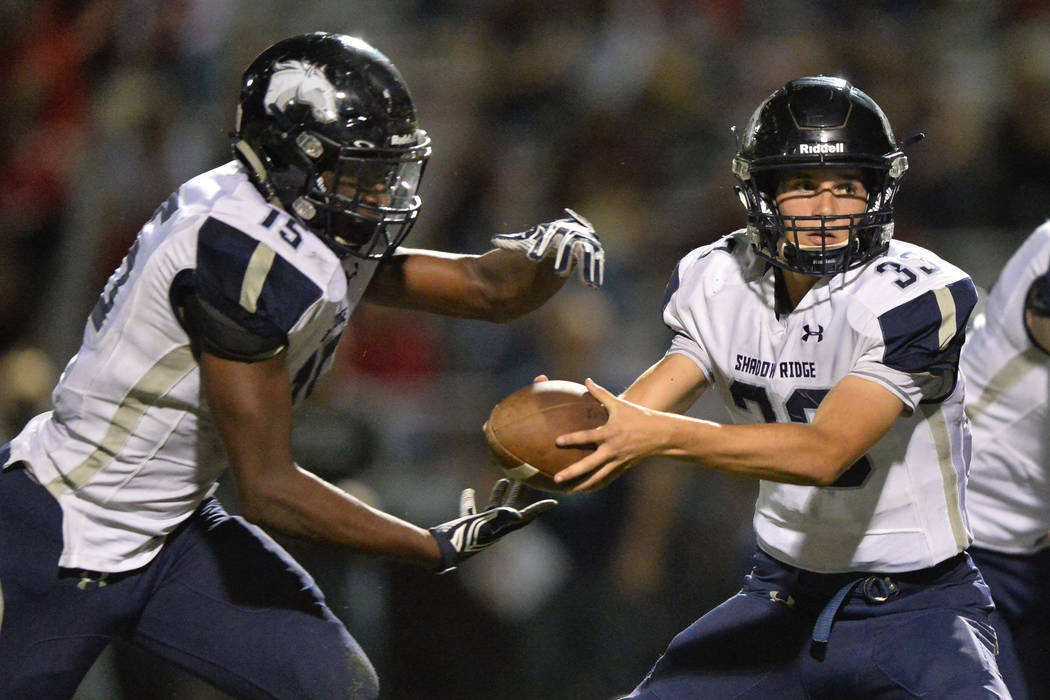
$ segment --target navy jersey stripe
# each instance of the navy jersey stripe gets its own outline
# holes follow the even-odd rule
[[[260,311],[275,321],[278,326],[287,332],[295,325],[307,308],[316,302],[323,295],[323,290],[284,258],[277,256],[273,262],[258,302]]]
[[[218,220],[209,218],[200,229],[198,238],[197,261],[197,279],[201,288],[198,293],[206,293],[210,300],[238,300],[248,264],[258,242],[240,231]]]
[[[722,252],[732,255],[737,245],[738,241],[734,238],[726,237],[716,244],[711,244],[695,259],[698,261],[703,259],[715,252]],[[665,310],[673,294],[679,289],[681,281],[681,270],[682,260],[676,266],[670,279],[665,288],[665,293],[661,309]]]
[[[664,297],[661,307],[662,310],[666,308],[671,298],[681,285],[680,273],[681,263],[675,266],[672,276],[666,285]]]
[[[927,292],[882,314],[879,319],[885,346],[884,364],[892,368],[910,373],[928,372],[943,373],[949,366],[953,372],[957,368],[959,352],[965,336],[965,327],[977,300],[976,290],[971,280],[967,278],[950,284],[946,288],[950,296],[939,300],[936,291]]]
[[[253,292],[254,308],[246,308],[242,302],[242,295],[251,262],[261,243],[239,230],[219,220],[209,218],[200,229],[197,256],[197,291],[203,299],[245,327],[254,327],[262,331],[266,325],[286,336],[307,308],[321,297],[322,289],[281,256],[273,256],[260,288]]]

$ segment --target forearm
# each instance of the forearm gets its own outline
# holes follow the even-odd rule
[[[482,282],[481,287],[486,290],[488,319],[500,322],[512,320],[528,313],[540,307],[565,285],[567,277],[556,275],[551,259],[533,262],[521,254],[506,250],[494,249],[476,259],[477,273]]]
[[[672,414],[658,414],[662,425],[658,433],[664,436],[658,454],[692,462],[701,466],[736,475],[779,482],[820,486],[829,485],[861,455],[853,455],[838,446],[816,426],[804,424],[778,423],[747,425],[729,425]]]
[[[303,469],[296,467],[272,476],[242,490],[240,504],[246,518],[262,526],[275,529],[292,536],[345,547],[361,553],[384,557],[431,569],[438,568],[440,556],[435,539],[426,530],[374,508]]]
[[[622,395],[623,399],[650,409],[678,413],[685,413],[709,387],[709,382],[700,368],[690,359],[683,354],[673,353],[664,357],[640,375]]]
[[[365,299],[374,303],[455,317],[484,320],[501,323],[515,319],[541,306],[565,284],[566,278],[556,275],[550,261],[531,262],[524,254],[496,248],[482,255],[463,255],[404,249],[380,267],[368,288]]]
[[[1025,313],[1025,321],[1031,338],[1036,345],[1045,352],[1050,353],[1050,316],[1038,315],[1029,310]]]

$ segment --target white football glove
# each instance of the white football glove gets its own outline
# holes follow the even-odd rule
[[[555,507],[558,501],[552,499],[541,500],[519,510],[514,504],[522,488],[521,482],[515,481],[512,487],[509,479],[499,479],[494,486],[488,503],[480,513],[476,510],[474,489],[468,488],[462,491],[460,501],[460,518],[428,529],[438,543],[442,560],[442,570],[438,573],[445,573],[454,569],[461,562],[493,544],[505,535],[526,525],[543,513]]]
[[[524,252],[530,260],[537,262],[553,254],[555,271],[562,276],[569,275],[575,260],[581,282],[587,286],[597,288],[603,284],[604,268],[604,250],[592,224],[573,210],[565,208],[570,217],[535,225],[523,232],[495,235],[491,240],[492,244],[499,248]]]

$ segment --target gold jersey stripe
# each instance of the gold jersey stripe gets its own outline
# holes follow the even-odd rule
[[[959,475],[955,468],[952,457],[951,439],[945,416],[940,404],[929,406],[924,404],[924,411],[937,456],[938,465],[942,476],[948,517],[954,540],[960,550],[968,547],[968,538],[959,496]]]
[[[96,449],[84,462],[46,484],[46,488],[57,498],[68,490],[80,488],[102,469],[123,449],[134,429],[156,397],[164,395],[194,368],[196,364],[189,346],[180,346],[167,354],[156,363],[127,394],[114,414],[106,433]]]
[[[1045,363],[1045,354],[1035,347],[1029,347],[1023,352],[1015,356],[1004,365],[987,383],[978,399],[966,405],[966,414],[972,422],[992,404],[1005,392],[1018,382],[1031,370]]]
[[[273,264],[275,257],[275,251],[264,244],[259,242],[249,261],[242,284],[239,303],[248,313],[256,313],[258,300],[261,293],[267,276]]]
[[[937,304],[942,316],[942,322],[938,332],[938,336],[939,350],[944,350],[957,333],[957,324],[956,320],[957,314],[956,305],[950,290],[946,287],[942,287],[934,291]]]

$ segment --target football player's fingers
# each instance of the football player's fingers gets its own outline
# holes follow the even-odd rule
[[[579,243],[574,246],[573,256],[576,261],[580,282],[586,286],[594,287],[594,262],[593,255],[589,246]]]
[[[523,522],[527,523],[546,512],[551,510],[558,505],[558,501],[551,499],[545,499],[536,502],[519,511]]]
[[[505,505],[514,508],[516,508],[523,492],[524,486],[523,482],[514,479],[510,484],[505,496],[502,499],[500,505]]]
[[[490,510],[505,504],[505,495],[510,484],[509,480],[505,478],[501,478],[494,483],[487,503],[484,510]]]
[[[534,383],[538,383],[542,382],[549,381],[549,377],[544,374],[540,374],[535,377],[532,381]]]
[[[599,472],[595,472],[579,483],[570,490],[569,493],[574,494],[583,493],[595,490],[598,485],[601,481],[601,477],[599,476]]]
[[[566,235],[559,243],[556,253],[553,267],[556,273],[562,276],[567,276],[572,266],[573,244],[573,236]]]
[[[544,239],[547,229],[546,225],[540,224],[535,226],[528,231],[529,235],[525,240],[529,247],[526,251],[527,255],[532,258],[538,254],[542,255],[542,248],[544,243]]]
[[[589,477],[571,489],[570,493],[580,493],[597,491],[603,488],[612,482],[624,470],[620,467],[626,462],[618,461],[612,461],[590,474]]]
[[[527,254],[529,258],[534,261],[538,261],[542,259],[546,256],[558,230],[558,227],[552,223],[538,225],[532,239],[533,241],[532,247]]]
[[[616,396],[590,378],[586,378],[585,384],[590,394],[602,404],[611,414],[614,408],[620,400]]]
[[[601,468],[612,456],[608,451],[603,450],[603,446],[599,446],[594,452],[567,466],[555,474],[552,478],[557,483],[567,482],[572,480],[589,474],[597,469]]]
[[[585,269],[587,271],[582,274],[582,282],[586,287],[595,289],[600,288],[601,284],[600,277],[600,273],[594,265],[592,260],[588,260],[588,264],[585,268],[581,265],[581,269]]]
[[[591,429],[573,432],[560,435],[555,438],[555,445],[560,448],[587,446],[601,443],[605,437],[605,433],[599,428]]]
[[[573,219],[592,232],[595,231],[593,224],[587,219],[570,208],[564,208],[565,212]]]
[[[474,489],[468,488],[461,491],[460,502],[460,517],[476,514],[475,494]]]
[[[597,288],[602,287],[604,272],[604,251],[600,246],[594,247],[593,246],[588,249],[587,266],[589,279],[585,283],[592,287]]]
[[[592,258],[592,262],[594,266],[594,274],[592,275],[594,282],[593,287],[600,288],[604,282],[604,250],[599,249]]]
[[[528,237],[531,233],[530,231],[507,234],[498,234],[491,237],[490,242],[496,247],[510,250],[521,251],[527,253],[532,244]]]
[[[554,272],[560,277],[568,277],[571,270],[571,258],[560,254],[558,254],[553,265]]]

